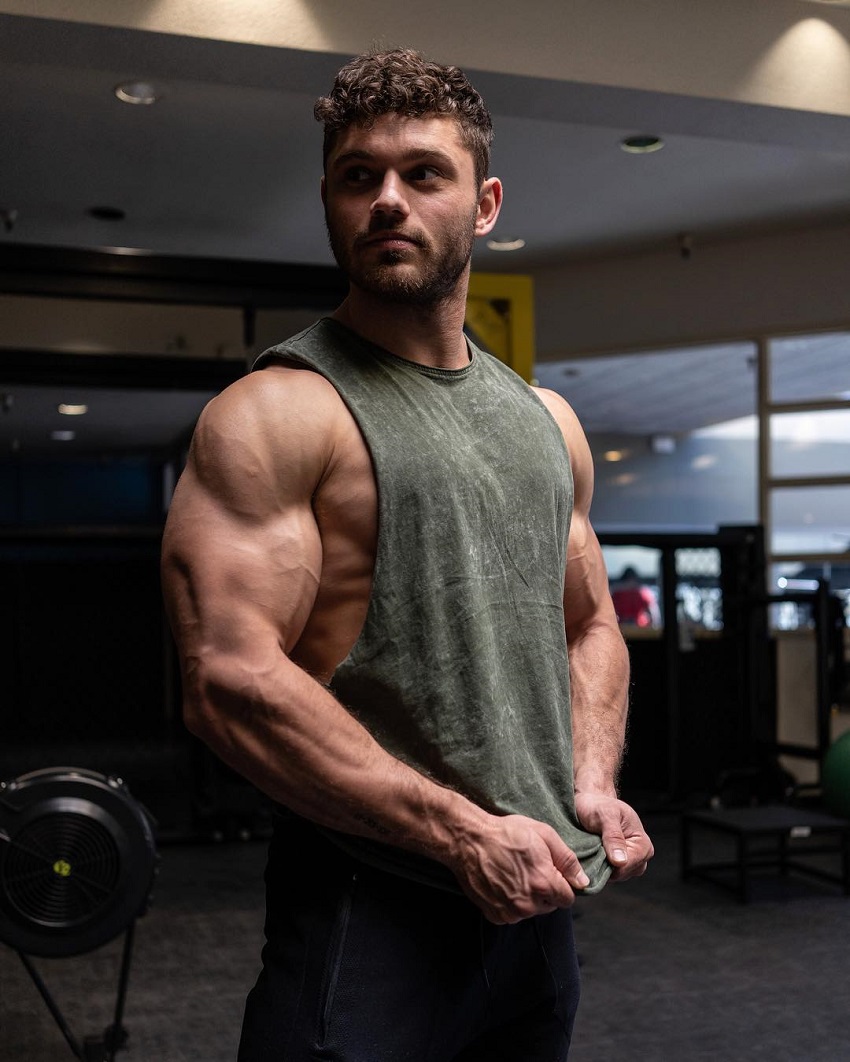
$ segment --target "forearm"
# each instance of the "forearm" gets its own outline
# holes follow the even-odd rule
[[[628,707],[629,664],[627,650],[616,623],[601,620],[588,626],[572,636],[569,642],[574,775],[576,792],[590,791],[615,795],[625,741]]]
[[[264,667],[221,658],[187,676],[187,724],[227,763],[272,798],[322,826],[383,841],[431,857],[450,865],[465,837],[486,830],[490,816],[461,795],[430,780],[386,752],[325,687],[284,657]]]

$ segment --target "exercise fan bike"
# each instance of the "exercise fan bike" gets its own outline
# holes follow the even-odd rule
[[[0,785],[0,940],[16,951],[76,1058],[84,1062],[114,1062],[115,1052],[126,1045],[127,1032],[122,1026],[136,919],[147,910],[157,866],[153,819],[119,779],[79,768],[59,767],[32,772]],[[32,957],[59,958],[85,954],[123,934],[124,940],[113,1020],[102,1036],[88,1037],[81,1043],[75,1038],[32,961]]]

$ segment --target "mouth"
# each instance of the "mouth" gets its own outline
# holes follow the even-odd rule
[[[420,246],[420,242],[414,238],[395,231],[390,230],[370,234],[361,238],[358,242],[363,246],[374,247],[381,249],[400,250],[407,248]]]

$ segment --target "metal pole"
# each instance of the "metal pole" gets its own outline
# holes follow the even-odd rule
[[[661,554],[662,584],[663,630],[665,661],[667,720],[668,795],[675,796],[679,788],[680,733],[680,688],[679,673],[680,659],[676,558],[675,549],[663,548]]]
[[[114,1062],[116,1051],[125,1044],[127,1035],[122,1025],[124,1007],[128,984],[135,925],[132,921],[126,932],[125,937],[113,1023],[108,1033],[108,1041],[106,1045],[109,1052],[108,1062]]]
[[[28,957],[21,952],[16,952],[47,1006],[75,1057],[84,1061],[85,1057],[81,1046],[73,1035],[56,1003],[53,999],[46,985]]]
[[[830,639],[831,629],[829,609],[830,593],[828,580],[819,580],[813,604],[815,626],[816,674],[817,735],[818,759],[818,778],[819,782],[823,758],[830,744],[831,735],[830,658]]]

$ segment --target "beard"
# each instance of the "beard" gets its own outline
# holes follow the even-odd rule
[[[439,304],[453,293],[471,258],[475,236],[476,211],[468,220],[460,221],[452,231],[443,232],[437,245],[420,230],[406,229],[382,221],[374,223],[368,231],[356,233],[352,240],[346,241],[342,233],[335,229],[326,211],[326,221],[330,246],[337,263],[352,284],[389,302],[426,308]],[[411,251],[384,249],[376,260],[366,264],[358,252],[359,247],[375,232],[388,232],[396,230],[414,243]],[[421,263],[415,270],[409,262],[414,253]]]

